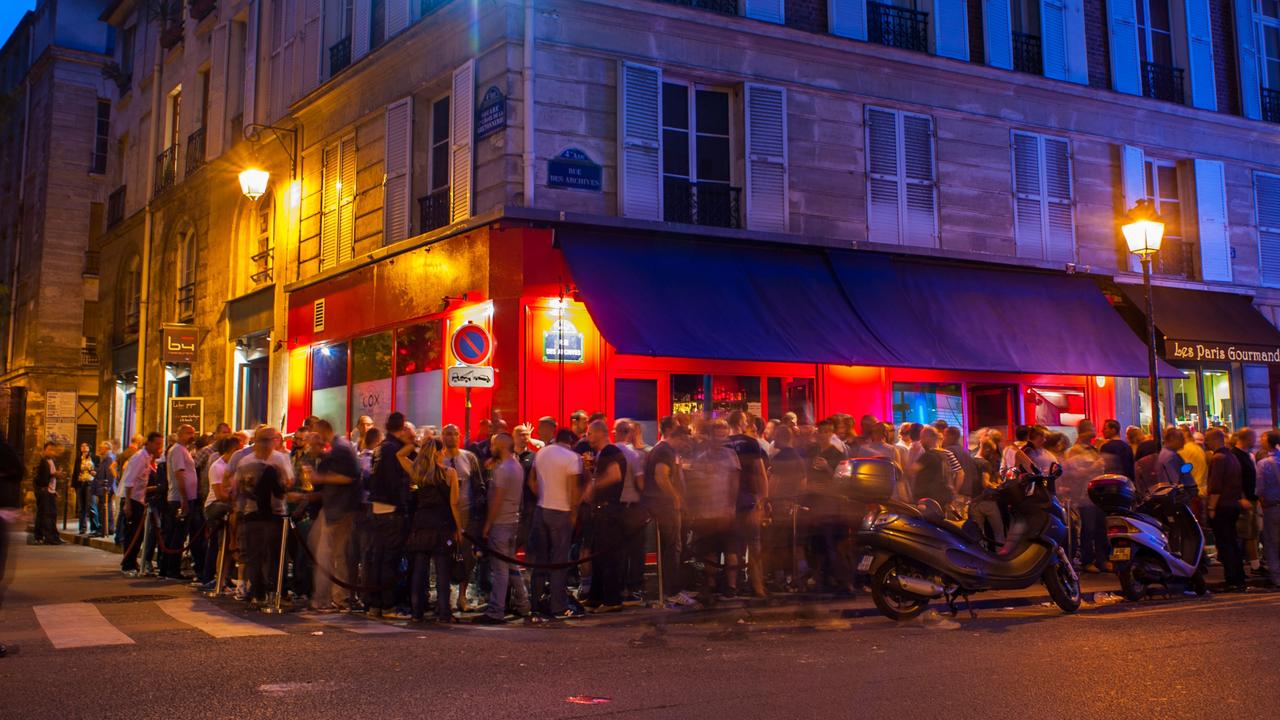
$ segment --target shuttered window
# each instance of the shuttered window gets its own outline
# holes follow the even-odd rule
[[[936,189],[932,117],[873,107],[866,110],[866,130],[868,198],[868,238],[876,242],[922,246],[937,246]]]
[[[1015,211],[1016,249],[1019,256],[1070,262],[1075,259],[1071,161],[1069,140],[1062,138],[1015,131],[1012,135]]]
[[[620,185],[619,212],[622,216],[653,220],[660,219],[662,203],[661,160],[662,74],[659,68],[622,61],[619,67],[620,86],[619,91],[619,177]]]
[[[786,94],[783,88],[751,84],[745,86],[747,182],[746,206],[747,228],[784,233],[787,229],[788,173],[787,149]]]
[[[353,257],[354,241],[354,202],[356,167],[356,148],[354,136],[348,136],[324,149],[322,175],[322,208],[320,254],[320,270],[325,270]]]
[[[451,222],[458,222],[471,218],[473,210],[473,151],[475,92],[474,59],[455,69],[452,80],[451,161]]]
[[[744,0],[744,15],[758,20],[780,24],[784,23],[784,0]]]
[[[1259,267],[1261,285],[1280,288],[1280,176],[1255,172],[1255,202],[1260,254]]]
[[[385,121],[385,168],[386,180],[384,186],[384,244],[395,243],[409,236],[412,147],[412,98],[405,98],[387,106]]]

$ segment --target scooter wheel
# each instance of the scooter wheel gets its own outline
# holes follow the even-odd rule
[[[873,576],[871,587],[872,598],[878,610],[887,617],[898,622],[908,621],[918,616],[928,608],[929,600],[905,593],[898,585],[897,576],[902,569],[898,560],[894,558],[883,563]]]
[[[1208,589],[1204,569],[1199,567],[1196,572],[1190,577],[1188,582],[1191,590],[1198,596],[1203,597],[1208,593]]]
[[[1046,567],[1042,576],[1042,581],[1049,592],[1051,598],[1064,613],[1074,613],[1079,609],[1081,602],[1081,597],[1079,581],[1065,560]]]
[[[1115,569],[1120,585],[1120,592],[1125,599],[1133,603],[1146,598],[1146,584],[1135,576],[1133,563],[1117,564]]]

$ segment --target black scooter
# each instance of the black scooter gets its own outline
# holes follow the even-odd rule
[[[1000,502],[1007,507],[1013,520],[1010,535],[1016,538],[1010,552],[1001,554],[993,541],[971,519],[963,522],[946,520],[936,502],[929,500],[916,507],[893,501],[880,501],[864,519],[856,538],[870,551],[860,559],[859,571],[871,574],[871,594],[876,606],[884,616],[897,621],[909,620],[922,613],[933,599],[945,598],[953,616],[956,612],[956,601],[977,592],[995,589],[1023,589],[1041,581],[1064,613],[1076,612],[1081,602],[1079,579],[1063,548],[1067,535],[1063,511],[1050,487],[1062,471],[1056,464],[1047,475],[1008,474],[999,488]]]

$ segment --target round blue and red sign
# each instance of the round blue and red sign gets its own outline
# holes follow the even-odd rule
[[[493,342],[490,334],[483,326],[473,323],[468,323],[458,328],[452,336],[451,345],[454,357],[460,362],[467,365],[476,366],[484,365],[492,355]]]

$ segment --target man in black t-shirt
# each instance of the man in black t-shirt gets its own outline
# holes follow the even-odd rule
[[[1135,459],[1133,450],[1125,439],[1121,437],[1121,427],[1118,421],[1114,419],[1108,419],[1104,421],[1102,430],[1104,441],[1098,449],[1103,458],[1106,472],[1120,474],[1135,480]]]
[[[609,429],[603,421],[595,421],[588,426],[587,437],[592,453],[587,456],[591,477],[587,494],[593,511],[594,531],[591,544],[592,562],[592,577],[588,604],[594,612],[610,612],[622,609],[623,576],[626,537],[623,529],[621,495],[624,480],[629,472],[626,457],[622,450],[609,441]]]
[[[318,460],[312,483],[319,489],[313,495],[321,500],[321,510],[316,527],[310,534],[313,554],[318,567],[313,576],[314,588],[311,598],[311,608],[320,611],[340,611],[348,609],[352,603],[351,592],[332,582],[331,576],[349,584],[355,579],[354,566],[349,561],[349,549],[355,523],[356,514],[362,503],[361,473],[356,449],[348,439],[336,433],[329,421],[321,420],[316,423],[316,431],[329,448]]]
[[[761,529],[763,517],[763,501],[767,494],[766,455],[757,437],[749,416],[741,411],[732,411],[727,419],[731,434],[726,442],[726,446],[737,454],[741,470],[732,543],[733,553],[728,557],[731,585],[737,576],[737,569],[744,557],[751,557],[748,573],[753,593],[758,597],[765,596],[761,541]]]
[[[680,456],[689,450],[689,430],[678,426],[673,417],[667,416],[660,421],[659,427],[662,438],[645,457],[644,482],[642,493],[642,502],[654,520],[660,539],[663,602],[676,605],[691,605],[697,602],[684,591],[680,569],[683,535],[681,519],[684,485]]]
[[[927,426],[921,431],[920,440],[923,450],[916,462],[915,471],[915,493],[917,500],[928,498],[935,499],[944,510],[955,496],[947,475],[948,459],[945,453],[937,448],[938,434],[934,428]]]

